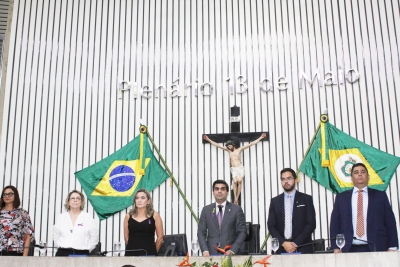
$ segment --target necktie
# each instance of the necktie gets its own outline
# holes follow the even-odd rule
[[[218,205],[219,210],[217,218],[218,218],[218,223],[220,230],[221,228],[221,227],[223,216],[223,209],[222,211],[223,205]]]
[[[358,237],[362,237],[364,234],[364,224],[363,205],[363,193],[362,195],[363,190],[358,190],[357,210],[357,218],[356,233]]]
[[[286,239],[290,239],[291,237],[291,231],[290,227],[291,219],[291,196],[289,196],[286,198],[285,211],[285,237]]]

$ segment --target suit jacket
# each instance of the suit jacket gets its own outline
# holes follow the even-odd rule
[[[386,193],[370,188],[367,189],[368,194],[367,225],[366,225],[368,241],[374,243],[376,247],[376,251],[387,251],[389,247],[398,247],[398,238],[395,218]],[[353,189],[337,194],[331,216],[330,230],[330,234],[333,239],[338,234],[344,234],[345,238],[345,245],[342,249],[342,252],[348,252],[352,244],[354,234],[353,230],[351,201],[352,197]],[[332,249],[338,249],[336,242],[332,242]],[[374,244],[368,244],[371,251],[374,251]]]
[[[316,227],[316,217],[312,197],[309,195],[296,191],[293,205],[292,226],[292,240],[298,247],[297,252],[305,253],[305,254],[314,252],[312,244],[302,247],[299,246],[312,242],[312,234]],[[280,246],[276,253],[278,254],[285,252],[282,245],[285,240],[284,232],[285,228],[285,216],[284,193],[283,193],[271,199],[267,224],[271,237],[278,238]]]
[[[201,213],[198,229],[198,239],[201,251],[209,251],[210,255],[217,255],[218,253],[214,246],[216,245],[222,248],[228,245],[231,245],[230,250],[236,254],[238,253],[246,237],[246,233],[245,216],[241,207],[235,204],[226,201],[225,213],[224,211],[221,230],[219,229],[217,217],[218,210],[215,203],[209,205],[204,207]]]

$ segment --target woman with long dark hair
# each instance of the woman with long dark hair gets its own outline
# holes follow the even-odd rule
[[[30,243],[34,240],[34,228],[31,222],[30,217],[27,211],[19,207],[21,202],[18,191],[14,186],[10,185],[4,188],[1,194],[0,207],[0,251],[2,256],[28,256]]]

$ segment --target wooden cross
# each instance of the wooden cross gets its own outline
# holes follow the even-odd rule
[[[241,142],[252,142],[258,139],[263,133],[267,136],[259,141],[269,141],[269,136],[268,132],[255,132],[240,133],[240,108],[236,106],[231,107],[231,120],[230,118],[231,124],[231,133],[213,134],[207,134],[203,134],[202,139],[203,144],[210,143],[203,137],[206,135],[209,139],[215,143],[225,143],[230,140],[234,142],[236,148],[239,148]],[[234,202],[234,194],[231,193],[231,201]],[[239,191],[239,204],[241,201],[241,195]],[[232,185],[233,179],[231,174],[231,183]],[[221,148],[218,144],[213,144]]]

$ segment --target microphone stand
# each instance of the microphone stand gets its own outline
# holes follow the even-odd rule
[[[47,253],[47,249],[57,249],[60,247],[46,246],[48,245],[44,246],[43,246],[36,244],[35,245],[25,246],[24,245],[24,249],[27,248],[39,248],[39,250],[42,249],[46,249],[45,253],[46,251]],[[72,247],[71,249],[73,250]]]
[[[376,252],[376,247],[374,243],[370,241],[356,238],[357,237],[353,237],[353,240],[356,240],[364,242],[368,244],[372,244],[374,247],[374,252]]]
[[[331,238],[325,239],[323,238],[318,241],[315,241],[307,243],[297,246],[296,250],[296,252],[298,248],[306,246],[311,245],[318,243],[321,243],[319,242],[323,241],[325,245],[325,241],[330,240],[328,241],[333,240],[337,238]],[[330,247],[326,247],[330,249],[324,250],[322,251],[333,252],[333,250],[331,251]]]
[[[130,252],[143,252],[146,254],[143,256],[147,256],[147,251],[144,249],[135,249],[131,250],[113,250],[109,251],[97,252],[97,256],[107,256],[105,255],[109,253],[113,253]]]

